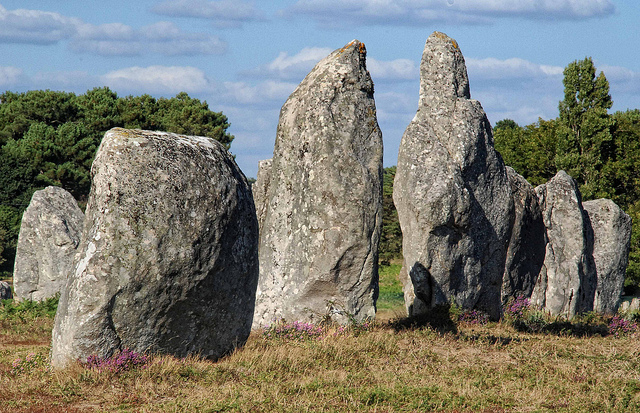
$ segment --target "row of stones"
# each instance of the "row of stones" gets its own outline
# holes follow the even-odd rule
[[[355,40],[322,60],[295,90],[281,109],[273,160],[261,163],[253,199],[248,183],[228,152],[214,140],[165,133],[116,129],[106,132],[92,167],[92,186],[84,219],[71,196],[51,187],[45,191],[66,200],[51,202],[52,218],[46,218],[37,192],[23,219],[14,276],[17,297],[36,299],[62,291],[53,333],[52,354],[56,366],[93,355],[107,356],[124,347],[140,352],[163,352],[182,356],[195,353],[215,359],[245,342],[251,329],[282,319],[316,321],[329,317],[341,323],[374,317],[378,292],[377,253],[382,211],[382,136],[376,120],[373,84],[366,68],[366,49]],[[533,296],[537,303],[552,312],[572,314],[592,308],[608,311],[618,306],[630,221],[611,203],[585,215],[575,183],[564,173],[535,190],[521,177],[505,166],[493,147],[490,125],[479,102],[471,100],[465,64],[458,45],[444,34],[434,33],[427,41],[421,65],[420,107],[402,139],[393,194],[403,233],[405,299],[410,314],[418,314],[440,303],[454,302],[466,309],[478,308],[498,319],[505,300],[516,295]],[[618,265],[603,264],[611,251],[618,251]],[[603,212],[607,207],[620,213],[614,225]],[[39,285],[49,279],[59,283],[47,291]],[[31,213],[43,219],[43,223],[29,224]],[[612,228],[619,238],[601,236]]]

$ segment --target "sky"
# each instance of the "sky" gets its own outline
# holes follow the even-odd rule
[[[211,110],[223,112],[232,124],[228,131],[236,137],[230,148],[246,177],[256,177],[258,161],[272,157],[280,108],[294,89],[319,60],[356,38],[367,47],[367,66],[374,82],[378,120],[384,139],[384,166],[395,165],[401,136],[417,110],[419,86],[419,65],[426,38],[434,31],[442,31],[457,41],[465,57],[470,81],[471,97],[480,101],[492,124],[509,117],[521,125],[558,117],[558,102],[563,98],[562,71],[569,63],[590,56],[610,82],[614,111],[640,108],[640,3],[635,0],[227,0],[99,0],[0,0],[0,91],[59,90],[81,94],[95,87],[107,86],[122,96],[146,94],[169,98],[182,91],[207,102]]]

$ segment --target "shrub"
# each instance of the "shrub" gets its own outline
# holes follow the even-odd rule
[[[10,373],[14,375],[23,374],[30,374],[39,368],[43,368],[47,371],[50,367],[46,357],[41,354],[29,353],[24,359],[20,358],[15,359],[12,364],[12,368]]]
[[[59,293],[55,296],[41,301],[22,300],[19,303],[12,299],[6,300],[0,300],[0,320],[19,320],[23,321],[33,320],[39,317],[43,317],[54,318],[56,313],[59,300]]]
[[[292,323],[287,323],[283,320],[282,320],[264,328],[262,335],[263,339],[275,339],[295,341],[305,341],[322,338],[324,331],[322,327],[313,324],[296,321]]]
[[[89,356],[84,364],[86,368],[100,372],[120,373],[126,371],[136,368],[144,368],[149,363],[150,359],[148,356],[129,350],[131,349],[126,348],[119,353],[110,357],[102,358],[95,355]]]
[[[483,325],[488,323],[489,319],[488,314],[479,310],[466,310],[461,313],[458,318],[458,321],[466,324],[477,325]]]
[[[615,337],[622,337],[630,335],[636,332],[638,328],[637,322],[626,319],[620,315],[615,315],[612,319],[608,326],[609,333]]]
[[[504,308],[504,319],[508,324],[512,326],[517,330],[521,331],[538,332],[543,331],[549,324],[546,314],[541,310],[532,308],[530,300],[523,296],[518,296],[518,297],[511,299]]]
[[[507,304],[504,309],[504,315],[506,319],[511,321],[518,320],[523,320],[528,313],[530,308],[530,300],[523,296],[519,296],[514,299],[509,300]]]

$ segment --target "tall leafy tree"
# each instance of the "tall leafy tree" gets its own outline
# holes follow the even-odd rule
[[[564,169],[579,183],[582,194],[586,199],[611,196],[609,178],[606,165],[613,155],[614,145],[611,129],[614,124],[607,111],[613,105],[609,90],[609,83],[601,71],[596,77],[596,69],[591,58],[589,57],[583,60],[570,63],[563,72],[564,98],[559,105],[559,124],[557,149],[555,162],[558,169]]]
[[[612,183],[612,199],[622,207],[633,219],[632,235],[630,249],[629,263],[625,281],[625,285],[628,293],[637,293],[640,289],[640,167],[640,110],[636,109],[623,112],[617,112],[612,116],[614,123],[612,131],[615,144],[615,154],[612,163],[610,161],[608,175],[613,176]]]

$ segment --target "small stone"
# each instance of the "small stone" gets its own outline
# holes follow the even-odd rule
[[[506,305],[509,300],[520,296],[525,297],[530,297],[544,261],[546,244],[546,233],[541,211],[536,193],[532,185],[523,177],[510,167],[506,167],[515,208],[514,223],[507,253],[502,289],[502,306]]]
[[[11,287],[8,282],[2,281],[0,281],[0,300],[10,299],[13,298]]]
[[[621,296],[624,286],[624,280],[628,261],[632,224],[631,217],[612,201],[607,198],[584,202],[583,207],[593,232],[593,258],[595,263],[597,276],[597,285],[594,300],[594,310],[598,312],[611,315],[616,313],[621,300]]]
[[[51,186],[33,193],[31,201],[23,215],[17,246],[13,277],[16,300],[29,300],[40,301],[54,296],[62,291],[68,277],[72,271],[73,260],[80,241],[84,215],[73,196],[63,188]]]
[[[532,294],[532,303],[554,315],[564,315],[570,317],[580,313],[592,311],[597,282],[595,265],[590,251],[589,226],[585,222],[585,217],[580,194],[576,183],[565,171],[559,171],[550,181],[535,188],[541,208],[544,224],[546,228],[547,240],[544,263]]]

